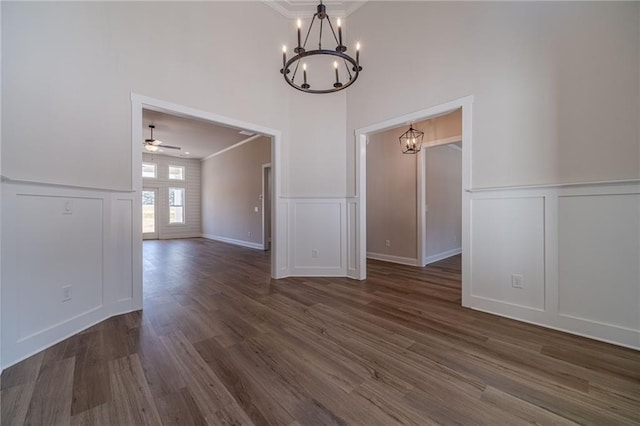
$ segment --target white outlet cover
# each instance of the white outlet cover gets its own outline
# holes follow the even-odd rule
[[[524,288],[524,279],[523,275],[519,274],[512,274],[511,279],[512,277],[512,287],[520,289]]]

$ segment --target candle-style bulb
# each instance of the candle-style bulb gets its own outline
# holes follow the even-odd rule
[[[301,48],[301,21],[299,18],[297,21],[297,48],[296,53],[300,53],[299,52]]]
[[[303,88],[309,88],[309,86],[307,82],[307,67],[306,63],[303,63]]]
[[[287,51],[286,45],[283,45],[282,52],[282,58],[283,64],[282,73],[286,73],[287,72],[286,67],[286,49]]]
[[[335,69],[339,68],[338,67],[338,65],[337,61],[333,61],[335,62],[333,64]]]
[[[342,45],[342,33],[341,22],[340,18],[337,19],[338,33],[339,38],[338,42],[338,46],[341,47]]]
[[[302,24],[301,21],[301,19],[298,19],[297,22],[297,28],[300,29]]]
[[[359,51],[360,49],[360,44],[358,41],[356,45],[356,50]]]

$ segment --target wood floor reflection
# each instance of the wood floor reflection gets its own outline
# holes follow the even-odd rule
[[[4,371],[1,379],[2,425],[121,425],[244,424],[303,425],[486,424],[490,425],[543,424],[640,424],[640,352],[634,351],[466,309],[460,306],[460,256],[420,268],[370,261],[367,280],[362,282],[339,278],[292,278],[275,281],[269,278],[269,253],[202,239],[144,242],[144,311],[113,317]]]

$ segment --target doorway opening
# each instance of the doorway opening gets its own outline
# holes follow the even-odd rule
[[[465,307],[470,293],[468,284],[469,272],[470,198],[467,190],[471,188],[471,117],[473,98],[469,96],[409,114],[394,118],[360,129],[356,130],[356,200],[358,207],[355,220],[354,241],[355,251],[354,267],[350,272],[350,277],[362,280],[366,279],[367,239],[367,145],[371,137],[379,133],[418,122],[442,116],[460,110],[462,124],[460,137],[461,163],[461,239],[462,267],[462,303]],[[424,186],[417,189],[417,219],[418,235],[424,235],[426,228],[426,209],[425,190]],[[419,238],[416,260],[422,263],[425,258],[425,238]],[[421,152],[415,160],[420,163],[417,169],[421,174],[424,169],[425,153]],[[425,182],[424,176],[418,176],[418,182]],[[400,151],[399,146],[394,147]]]
[[[150,137],[144,130],[143,111],[150,111],[193,120],[233,129],[240,129],[260,137],[265,137],[270,145],[270,155],[272,190],[271,196],[269,201],[271,241],[270,269],[272,278],[281,278],[285,276],[287,265],[283,253],[286,253],[287,245],[286,238],[278,238],[279,230],[278,223],[282,223],[280,217],[282,213],[278,207],[278,202],[280,198],[281,160],[281,131],[247,122],[140,95],[131,94],[132,108],[132,145],[132,189],[139,195],[134,197],[133,212],[134,219],[132,231],[134,235],[143,236],[143,181],[139,166],[142,164],[144,141]],[[134,299],[138,305],[142,307],[142,268],[143,264],[142,251],[142,237],[137,237],[133,241]],[[182,214],[188,218],[189,214],[189,199]],[[162,212],[157,210],[155,220],[162,220]],[[159,129],[155,128],[154,138],[161,139]],[[174,209],[180,207],[176,202],[174,194]],[[157,193],[155,200],[161,199],[162,194]],[[256,206],[259,206],[258,194],[256,194]],[[179,188],[181,184],[175,184],[171,188]],[[167,146],[175,144],[166,141]],[[155,230],[159,229],[156,223]]]
[[[399,136],[408,129],[404,125],[369,135],[367,147],[367,168],[377,172],[367,175],[367,258],[420,267],[461,253],[461,201],[462,197],[461,172],[461,109],[452,112],[412,123],[411,127],[423,133],[422,148],[415,154],[407,154],[399,144]]]

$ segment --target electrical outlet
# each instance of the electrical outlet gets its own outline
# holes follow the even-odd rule
[[[517,288],[520,289],[524,288],[524,279],[523,275],[519,274],[512,274],[511,279],[512,277],[512,282],[511,284],[513,288]]]
[[[62,286],[62,302],[70,301],[72,298],[72,285]]]
[[[391,246],[391,242],[390,240],[386,240],[385,243],[386,247],[390,247]]]
[[[311,253],[311,257],[313,258],[317,258],[319,257],[319,253],[317,249],[312,249]]]

